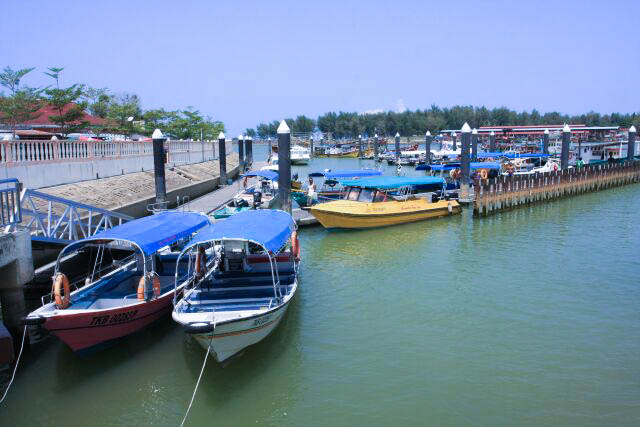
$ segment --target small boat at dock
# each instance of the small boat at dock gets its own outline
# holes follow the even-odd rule
[[[233,199],[213,212],[214,219],[224,219],[241,212],[254,209],[269,209],[274,205],[277,199],[277,185],[278,173],[272,170],[266,169],[261,169],[247,172],[241,176],[243,179],[243,190],[236,194]],[[259,181],[254,184],[248,185],[248,178],[257,178]]]
[[[343,192],[344,188],[340,183],[341,180],[357,179],[366,177],[383,175],[381,171],[373,169],[355,169],[351,170],[337,170],[335,171],[327,170],[320,172],[314,172],[308,175],[321,181],[317,183],[319,190],[317,194],[317,202],[321,203],[342,198],[344,194]],[[292,189],[291,197],[301,206],[309,206],[308,194],[308,190],[301,189]]]
[[[195,280],[195,285],[185,292],[183,298],[176,302],[172,315],[174,320],[219,362],[223,361],[263,339],[273,331],[282,319],[296,292],[300,251],[294,220],[287,212],[274,210],[241,212],[224,221],[211,225],[199,232],[183,250],[178,259],[193,253],[212,253],[208,262],[202,258],[202,265],[193,269],[185,276],[176,275],[176,291]]]
[[[290,160],[292,165],[305,165],[309,163],[310,159],[310,152],[308,148],[298,145],[294,145],[290,151]]]
[[[180,274],[187,270],[190,260],[186,258],[178,263],[178,252],[174,252],[175,246],[188,241],[194,233],[209,224],[208,218],[202,214],[191,212],[163,211],[154,215],[131,221],[70,244],[60,252],[56,265],[51,294],[43,297],[43,306],[30,313],[24,321],[29,325],[41,325],[59,338],[74,351],[85,351],[135,332],[170,312],[174,295],[191,282],[183,281],[178,288],[173,288],[176,271]],[[60,268],[61,259],[79,251],[93,251],[94,264],[88,266],[89,274],[72,284]],[[131,253],[125,257],[116,259],[111,254],[112,250]]]
[[[310,211],[326,229],[358,229],[380,227],[417,221],[460,213],[461,208],[457,201],[443,199],[446,187],[446,183],[443,178],[431,177],[392,177],[382,176],[342,182],[345,188],[345,195],[343,199],[313,206]]]

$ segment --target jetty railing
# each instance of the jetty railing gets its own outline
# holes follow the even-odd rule
[[[18,180],[14,178],[0,180],[0,207],[0,226],[3,227],[15,224],[19,224],[22,220],[22,214],[20,200],[20,184]]]
[[[152,142],[135,141],[91,141],[69,140],[15,140],[13,141],[0,141],[0,165],[9,167],[27,164],[39,164],[128,158],[135,157],[153,157],[153,147]],[[213,147],[212,143],[207,141],[185,141],[169,140],[165,142],[168,163],[185,163],[206,161],[214,159]]]
[[[493,179],[479,180],[474,181],[475,200],[474,205],[474,216],[485,216],[498,212],[535,203],[596,191],[628,184],[640,182],[640,161],[633,160],[624,162],[593,165],[587,165],[581,168],[572,168],[551,172],[526,175],[502,176]]]

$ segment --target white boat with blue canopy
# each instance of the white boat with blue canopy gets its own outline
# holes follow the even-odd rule
[[[131,221],[68,245],[60,253],[56,264],[51,295],[43,297],[43,306],[28,315],[25,321],[29,324],[40,324],[57,336],[75,351],[82,351],[137,331],[170,311],[173,298],[189,282],[184,280],[178,288],[174,288],[176,271],[182,276],[189,268],[190,258],[178,262],[179,248],[189,240],[195,232],[210,224],[206,215],[192,212],[164,211],[154,215]],[[61,270],[61,260],[71,255],[76,259],[87,259],[89,273],[72,283]]]
[[[197,234],[183,250],[178,259],[193,253],[200,254],[190,277],[182,277],[176,272],[176,290],[191,280],[195,285],[184,292],[184,297],[178,301],[176,297],[172,318],[218,361],[222,362],[245,348],[262,340],[279,324],[296,292],[298,284],[297,279],[300,254],[295,223],[288,213],[276,210],[256,210],[238,213],[227,220],[210,225]]]

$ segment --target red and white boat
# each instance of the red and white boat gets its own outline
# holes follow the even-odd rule
[[[192,212],[165,211],[154,215],[132,221],[104,231],[90,238],[83,239],[66,246],[59,255],[56,266],[51,294],[43,298],[43,306],[29,314],[24,321],[31,325],[41,325],[59,338],[75,351],[89,350],[99,345],[130,334],[139,330],[171,311],[173,299],[176,293],[189,284],[190,280],[182,280],[180,288],[174,290],[175,274],[191,277],[190,270],[195,263],[189,258],[184,258],[176,269],[177,259],[182,246],[188,242],[191,236],[210,222],[205,215]],[[60,262],[62,258],[80,251],[93,251],[91,274],[71,284],[66,275],[60,269]],[[114,250],[131,252],[127,257],[116,259],[109,254]]]

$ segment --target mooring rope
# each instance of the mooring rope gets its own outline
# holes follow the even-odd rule
[[[20,349],[19,353],[14,370],[9,383],[6,388],[3,396],[0,400],[0,404],[4,401],[12,384],[14,380],[15,376],[21,357],[23,351],[25,338],[27,330],[27,326],[26,323],[23,332],[22,340]]]
[[[181,427],[183,427],[191,408],[195,398],[197,390],[205,368],[210,351],[213,337],[213,334],[209,341],[209,344],[205,357],[195,388],[190,402],[187,410],[181,424]]]

